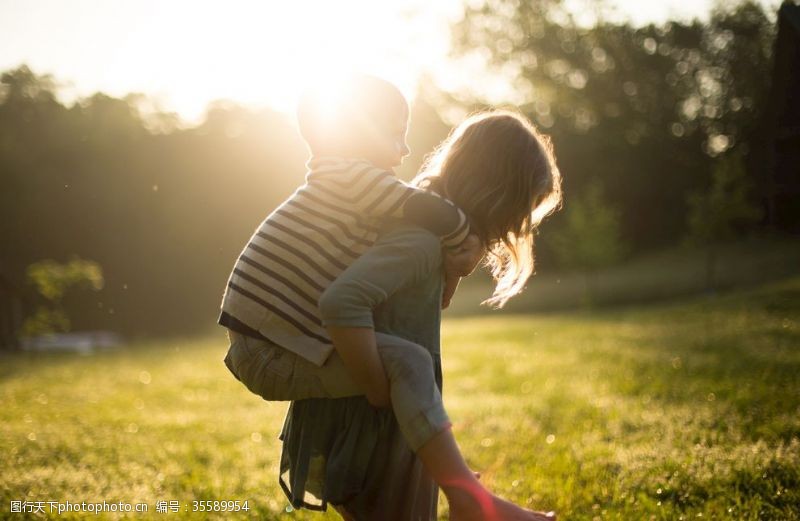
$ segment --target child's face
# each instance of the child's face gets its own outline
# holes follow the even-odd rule
[[[382,141],[381,145],[376,149],[372,162],[377,166],[382,168],[389,169],[400,165],[404,157],[408,155],[410,151],[406,142],[407,127],[408,119],[408,111],[405,107],[390,124],[385,137]]]

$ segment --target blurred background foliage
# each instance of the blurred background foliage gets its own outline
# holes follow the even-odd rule
[[[101,290],[104,283],[102,269],[99,264],[93,261],[81,259],[73,255],[69,261],[62,264],[49,259],[33,263],[27,267],[27,279],[37,292],[46,302],[38,307],[32,315],[26,319],[22,326],[22,335],[28,336],[70,331],[71,324],[64,306],[64,299],[68,290],[81,289]]]
[[[637,248],[667,244],[684,232],[685,193],[706,187],[714,160],[735,148],[745,153],[750,175],[764,176],[763,112],[769,91],[775,26],[761,6],[747,1],[714,10],[708,24],[671,22],[639,28],[604,22],[601,16],[593,27],[580,26],[561,1],[491,0],[467,9],[465,18],[454,28],[459,56],[477,53],[488,57],[518,97],[513,101],[553,136],[561,167],[565,173],[565,193],[575,195],[592,179],[601,179],[611,200],[619,204],[623,214],[623,233]],[[479,104],[484,98],[460,95],[465,102]]]
[[[771,230],[766,187],[764,112],[769,91],[776,26],[772,15],[758,4],[746,1],[716,8],[708,22],[676,22],[640,27],[605,20],[599,7],[594,25],[579,24],[559,0],[468,2],[464,16],[453,28],[454,60],[482,60],[507,92],[496,93],[463,87],[448,90],[424,78],[412,108],[409,141],[413,153],[397,173],[410,180],[425,157],[463,115],[489,105],[516,106],[553,138],[565,184],[566,208],[544,224],[537,246],[537,271],[590,271],[682,242],[686,236],[717,234],[740,237]],[[201,124],[186,128],[175,114],[148,110],[147,95],[134,92],[119,100],[99,92],[67,106],[59,101],[57,79],[22,66],[3,72],[0,81],[0,274],[10,281],[22,281],[29,265],[44,259],[64,260],[74,255],[93,260],[102,270],[103,287],[69,296],[69,313],[74,329],[110,329],[136,336],[181,334],[212,326],[232,263],[259,222],[304,180],[307,153],[290,116],[271,110],[254,111],[227,100],[212,101]],[[700,230],[728,206],[719,197],[733,192],[735,215],[750,219],[724,219],[712,230]],[[35,287],[19,283],[28,301],[37,302]],[[722,162],[735,153],[739,166]]]

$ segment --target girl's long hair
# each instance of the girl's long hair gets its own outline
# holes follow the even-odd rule
[[[562,206],[561,176],[557,167],[551,141],[548,136],[542,134],[521,114],[507,110],[490,110],[472,115],[454,129],[447,138],[426,160],[419,175],[411,182],[417,186],[433,190],[454,202],[469,216],[473,230],[487,247],[489,253],[484,261],[496,283],[493,295],[482,303],[497,308],[503,307],[508,299],[522,291],[528,279],[534,272],[534,236],[541,221]]]

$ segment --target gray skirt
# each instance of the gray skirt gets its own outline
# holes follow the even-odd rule
[[[404,438],[392,410],[375,408],[361,395],[341,398],[311,398],[291,402],[278,438],[283,442],[280,463],[279,484],[294,508],[327,511],[327,504],[342,505],[359,520],[414,521],[431,521],[437,518],[438,488]],[[442,390],[441,354],[432,352],[437,386]]]

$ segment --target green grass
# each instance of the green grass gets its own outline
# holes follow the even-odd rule
[[[556,510],[562,519],[736,519],[800,519],[800,276],[748,290],[643,307],[581,313],[447,319],[443,327],[444,398],[458,439],[471,467],[482,472],[482,480],[504,497],[538,508]],[[26,354],[0,357],[0,517],[9,516],[10,500],[110,501],[148,502],[152,511],[157,500],[249,500],[250,516],[268,519],[338,519],[332,510],[326,515],[304,511],[284,512],[288,503],[277,483],[278,435],[287,404],[263,402],[228,375],[221,361],[227,346],[221,333],[211,338],[133,345],[124,351],[86,356]],[[190,514],[151,515],[130,517],[179,519]],[[440,519],[446,519],[447,506],[441,497]]]
[[[591,280],[591,300],[598,306],[643,304],[690,296],[706,291],[706,251],[702,248],[674,246],[637,255],[600,271]],[[800,265],[800,242],[796,237],[777,235],[759,235],[719,245],[714,281],[717,289],[724,290],[754,286],[796,274]],[[537,274],[531,278],[525,291],[509,301],[501,314],[572,309],[583,306],[586,296],[587,277],[583,273],[543,269],[537,266]],[[493,285],[490,277],[481,271],[461,282],[457,297],[445,314],[450,317],[497,313],[479,304],[492,294]]]

